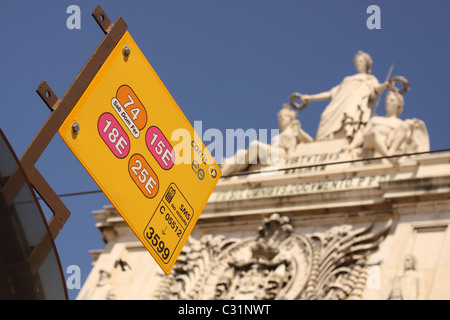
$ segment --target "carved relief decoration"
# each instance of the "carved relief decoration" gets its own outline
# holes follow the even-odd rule
[[[178,259],[170,275],[165,277],[161,282],[154,298],[161,299],[233,299],[237,300],[278,299],[292,300],[297,299],[360,299],[366,283],[367,273],[367,260],[371,252],[376,250],[390,228],[392,221],[388,221],[378,233],[371,232],[373,224],[354,230],[348,225],[334,227],[325,232],[304,235],[295,233],[289,218],[275,213],[263,220],[263,224],[259,227],[257,236],[244,239],[227,239],[223,236],[206,235],[199,240],[190,238]]]

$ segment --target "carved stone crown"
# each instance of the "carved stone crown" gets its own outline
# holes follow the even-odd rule
[[[268,260],[272,260],[280,251],[279,247],[280,243],[291,235],[293,231],[293,228],[288,217],[285,216],[281,217],[278,213],[274,213],[268,218],[263,218],[263,225],[258,228],[258,232],[259,236],[254,244],[251,248],[252,254],[254,258],[264,258]]]

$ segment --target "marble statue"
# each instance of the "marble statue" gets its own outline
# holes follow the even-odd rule
[[[352,142],[344,150],[350,151],[362,146],[362,155],[379,156],[389,157],[398,154],[413,152],[429,151],[429,142],[428,133],[425,125],[421,120],[413,119],[402,120],[399,118],[404,106],[404,98],[399,92],[393,91],[389,91],[386,96],[385,102],[386,112],[385,116],[375,116],[370,119],[362,132],[357,132]],[[398,161],[399,157],[388,158],[388,160],[394,163]]]
[[[406,255],[404,259],[404,270],[403,275],[395,279],[393,287],[389,297],[390,300],[425,300],[425,282],[424,277],[422,273],[416,270],[416,261],[414,255]]]
[[[244,171],[248,169],[250,165],[260,164],[275,167],[279,164],[280,159],[283,159],[294,153],[297,146],[301,143],[311,142],[313,140],[311,136],[301,129],[300,121],[297,118],[297,112],[291,109],[288,104],[283,104],[282,109],[277,113],[278,118],[280,134],[273,138],[270,145],[257,140],[251,142],[247,150],[238,150],[233,157],[223,159],[222,172],[223,176]]]
[[[358,51],[354,58],[354,64],[357,70],[356,74],[344,78],[342,82],[328,91],[312,95],[295,93],[291,97],[291,103],[294,107],[298,105],[292,103],[294,98],[300,98],[303,102],[303,106],[299,107],[301,109],[305,107],[309,101],[316,101],[331,100],[328,105],[322,113],[315,140],[326,140],[342,137],[340,130],[344,114],[358,120],[359,122],[364,123],[369,120],[372,105],[377,95],[389,87],[393,88],[393,81],[387,81],[380,84],[376,77],[371,74],[372,59],[368,53]]]
[[[342,82],[328,91],[312,95],[296,93],[291,95],[289,104],[284,104],[278,115],[280,134],[273,138],[269,144],[258,140],[252,141],[247,149],[240,149],[231,157],[223,159],[222,172],[224,177],[245,171],[251,171],[276,169],[289,163],[295,163],[306,148],[313,149],[311,142],[327,143],[334,139],[339,139],[339,152],[348,151],[345,155],[348,159],[366,159],[376,157],[386,157],[381,161],[395,163],[401,159],[398,154],[426,152],[430,149],[428,133],[424,122],[418,119],[411,119],[403,120],[399,118],[404,106],[403,94],[410,89],[408,80],[401,76],[395,76],[380,84],[375,76],[371,75],[372,60],[369,54],[358,50],[353,60],[358,73],[345,77]],[[301,110],[307,106],[309,101],[332,100],[322,113],[315,140],[302,129],[297,112],[289,107]],[[386,116],[373,115],[376,108],[372,109],[375,100],[385,89],[390,89],[386,97]],[[294,101],[299,98],[304,104],[300,105]],[[402,88],[396,88],[395,83],[403,84]],[[346,147],[340,147],[348,143]]]

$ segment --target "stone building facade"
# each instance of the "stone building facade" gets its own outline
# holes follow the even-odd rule
[[[302,129],[296,113],[291,107],[302,108],[319,96],[294,94],[290,105],[284,105],[278,114],[280,135],[269,145],[256,141],[223,165],[223,175],[205,207],[190,237],[170,274],[165,275],[115,209],[109,205],[93,213],[105,243],[105,249],[91,251],[94,266],[77,299],[280,299],[285,300],[332,299],[450,299],[450,152],[430,152],[426,125],[419,119],[400,120],[399,116],[403,107],[401,92],[389,82],[379,84],[370,78],[375,95],[387,88],[393,89],[386,96],[386,115],[366,117],[363,105],[359,101],[357,113],[335,112],[327,119],[328,111],[341,102],[348,104],[358,97],[335,99],[341,95],[351,95],[355,91],[343,92],[349,86],[347,78],[325,98],[332,100],[322,115],[321,122],[340,121],[333,134],[314,139]],[[365,76],[364,69],[358,68],[357,81]],[[302,107],[295,103],[295,99],[302,99]]]
[[[310,166],[307,172],[283,172],[275,175],[259,174],[223,179],[216,188],[170,275],[166,276],[113,207],[109,206],[94,212],[98,228],[102,233],[106,243],[104,249],[91,252],[94,262],[94,266],[77,299],[220,299],[346,299],[350,298],[365,299],[415,298],[426,299],[450,299],[450,196],[450,152],[417,156],[404,161],[400,167],[389,164],[353,164],[344,169],[341,164],[318,170]],[[413,267],[405,266],[413,255]]]

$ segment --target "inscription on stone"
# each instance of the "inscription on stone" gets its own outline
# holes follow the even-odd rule
[[[364,188],[377,187],[379,183],[387,180],[387,175],[366,175],[368,176],[345,177],[334,179],[307,181],[282,185],[253,187],[244,189],[221,191],[217,191],[212,194],[209,201],[210,203],[215,202],[250,199],[264,198],[268,197],[287,196],[332,191],[337,191]]]

